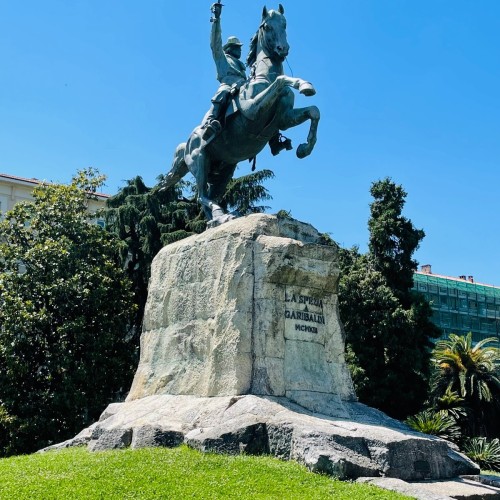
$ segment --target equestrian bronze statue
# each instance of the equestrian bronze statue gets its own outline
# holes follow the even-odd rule
[[[236,37],[230,37],[223,47],[220,23],[221,6],[220,2],[212,6],[213,17],[212,22],[211,47],[217,69],[217,77],[221,85],[212,100],[212,106],[199,126],[195,128],[188,140],[177,147],[170,172],[165,176],[164,187],[168,188],[190,172],[195,176],[199,199],[210,225],[216,225],[227,221],[234,216],[225,213],[217,203],[234,173],[236,166],[240,161],[252,159],[269,143],[272,153],[277,154],[282,148],[291,149],[290,141],[280,141],[280,132],[310,120],[310,127],[306,143],[299,145],[296,152],[297,158],[304,158],[312,152],[315,144],[320,113],[317,107],[294,108],[294,89],[307,96],[315,95],[315,88],[308,81],[284,75],[283,63],[289,51],[283,5],[279,4],[278,10],[268,10],[264,7],[260,26],[252,39],[246,63],[251,70],[250,76],[247,80],[241,61],[241,44]]]

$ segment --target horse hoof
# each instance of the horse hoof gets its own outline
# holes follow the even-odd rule
[[[299,159],[303,159],[304,158],[310,154],[307,149],[308,149],[306,144],[300,144],[296,151],[296,155]]]
[[[307,82],[304,82],[300,84],[299,88],[299,92],[304,95],[307,96],[312,96],[316,94],[316,91],[311,83]]]
[[[236,218],[237,218],[235,215],[231,214],[223,214],[218,216],[211,219],[207,224],[207,228],[210,229],[219,226]]]

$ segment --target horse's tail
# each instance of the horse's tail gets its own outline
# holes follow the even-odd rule
[[[175,151],[171,169],[164,178],[162,189],[166,189],[172,186],[181,180],[188,172],[188,168],[185,162],[184,158],[186,143],[181,143],[176,149]]]

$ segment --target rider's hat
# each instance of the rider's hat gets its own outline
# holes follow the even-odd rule
[[[223,46],[223,50],[225,50],[231,46],[235,45],[237,46],[241,46],[243,45],[240,41],[236,36],[230,36],[227,41],[225,45]]]

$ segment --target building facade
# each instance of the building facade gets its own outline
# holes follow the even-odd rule
[[[433,322],[443,330],[443,338],[447,337],[449,333],[464,335],[472,331],[473,342],[477,342],[488,337],[495,337],[500,340],[500,288],[474,282],[473,276],[461,276],[457,278],[433,274],[430,265],[424,265],[420,272],[414,273],[414,289],[424,294],[431,305],[433,312]]]
[[[6,174],[0,173],[0,219],[4,213],[13,208],[16,203],[23,201],[31,201],[33,198],[32,194],[35,187],[43,183],[43,182],[37,179],[29,179]],[[89,200],[89,211],[93,212],[100,208],[104,208],[109,195],[100,193],[96,193],[96,199]],[[103,227],[104,221],[99,219],[95,222]]]

